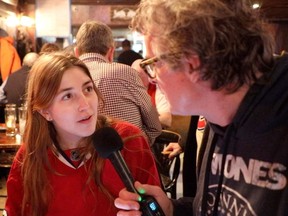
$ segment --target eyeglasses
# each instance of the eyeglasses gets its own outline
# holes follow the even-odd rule
[[[177,64],[180,58],[181,59],[183,56],[183,52],[173,52],[171,53],[166,53],[161,55],[146,59],[142,60],[139,65],[149,77],[149,78],[154,79],[156,78],[157,72],[156,74],[155,66],[160,68],[164,60],[164,62],[169,62],[170,66],[171,65],[176,62]]]
[[[156,71],[154,69],[154,65],[158,60],[159,62],[159,58],[155,57],[151,57],[153,58],[145,59],[144,60],[140,62],[140,66],[144,71],[151,79],[155,79],[156,77]]]

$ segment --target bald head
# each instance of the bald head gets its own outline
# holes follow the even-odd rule
[[[26,54],[24,58],[23,59],[23,66],[25,65],[29,67],[33,67],[32,66],[36,60],[37,60],[39,56],[38,54],[34,52],[29,52],[31,53]]]
[[[5,37],[10,36],[8,34],[4,29],[0,28],[0,37]]]

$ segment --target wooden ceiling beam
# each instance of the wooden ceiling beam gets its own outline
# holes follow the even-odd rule
[[[72,4],[79,5],[135,5],[139,3],[141,1],[139,0],[72,0]]]

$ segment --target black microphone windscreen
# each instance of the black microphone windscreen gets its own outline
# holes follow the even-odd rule
[[[134,186],[135,181],[121,154],[119,150],[123,149],[123,142],[120,136],[117,131],[113,128],[109,127],[104,127],[95,131],[93,135],[93,144],[100,157],[105,158],[109,158],[109,159],[114,167],[120,178],[123,182],[128,191],[140,194]],[[156,199],[150,196],[141,195],[141,200],[140,204],[143,215],[150,216],[166,216],[158,203],[157,203]]]
[[[100,157],[104,158],[108,158],[113,152],[120,150],[123,148],[123,142],[120,136],[116,130],[114,128],[110,127],[104,127],[95,131],[93,135],[93,144]]]

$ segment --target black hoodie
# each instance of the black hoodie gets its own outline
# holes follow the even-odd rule
[[[264,84],[259,82],[252,86],[242,102],[231,124],[225,128],[221,128],[215,125],[210,124],[210,138],[207,143],[201,166],[195,199],[180,199],[173,202],[175,216],[196,215],[215,215],[248,216],[252,215],[283,216],[288,216],[288,57],[284,55],[276,64],[272,72],[266,77],[261,78],[269,81]],[[222,166],[224,160],[226,160],[224,170]],[[217,210],[214,211],[215,204]]]

